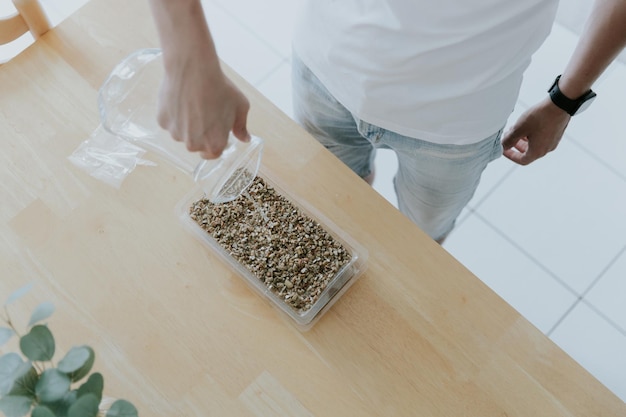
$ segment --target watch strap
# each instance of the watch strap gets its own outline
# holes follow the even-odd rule
[[[590,90],[578,98],[574,99],[570,99],[562,93],[558,85],[561,75],[558,75],[548,92],[551,99],[554,104],[566,112],[571,116],[575,115],[583,104],[587,101],[595,97],[596,93]]]

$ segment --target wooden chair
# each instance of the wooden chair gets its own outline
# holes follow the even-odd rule
[[[38,0],[12,0],[17,12],[7,17],[0,17],[0,45],[8,44],[28,32],[31,33],[34,39],[38,38],[50,29],[51,25],[47,17]]]

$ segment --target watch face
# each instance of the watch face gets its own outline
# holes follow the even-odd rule
[[[595,99],[597,97],[594,95],[582,103],[580,107],[578,108],[574,114],[579,114],[588,108]]]
[[[563,94],[559,88],[558,82],[561,76],[559,74],[556,78],[550,89],[548,90],[550,99],[558,107],[563,110],[571,116],[582,112],[587,109],[596,97],[596,93],[591,90],[591,89],[577,99],[571,99]]]

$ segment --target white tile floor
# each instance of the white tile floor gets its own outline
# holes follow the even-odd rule
[[[487,168],[477,193],[461,216],[457,227],[444,245],[446,249],[622,399],[626,401],[626,220],[626,122],[622,97],[626,87],[626,65],[615,63],[595,86],[599,98],[587,112],[573,119],[559,148],[543,159],[527,167],[516,166],[502,157]],[[249,81],[286,113],[291,115],[290,60],[291,27],[300,0],[204,0],[205,8],[221,58]],[[557,23],[548,40],[536,55],[526,75],[518,105],[510,120],[544,96],[554,76],[561,72],[577,40],[577,36]],[[378,175],[374,188],[396,205],[391,182],[396,166],[395,155],[381,151],[376,160]],[[41,0],[55,25],[83,4],[86,0]],[[0,48],[0,62],[31,42],[27,35],[17,46]]]

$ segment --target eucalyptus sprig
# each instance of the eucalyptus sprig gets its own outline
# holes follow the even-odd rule
[[[139,417],[136,408],[128,401],[121,399],[116,400],[107,411],[99,409],[103,394],[104,382],[103,376],[97,372],[90,373],[95,360],[95,352],[91,347],[84,345],[72,347],[55,366],[53,359],[56,347],[54,338],[48,326],[42,323],[53,314],[55,308],[51,302],[42,302],[33,311],[24,334],[20,334],[11,319],[9,312],[9,306],[26,294],[32,287],[32,283],[13,292],[3,305],[4,313],[2,320],[7,326],[0,326],[0,346],[6,343],[15,336],[19,338],[20,354],[12,352],[0,356],[0,410],[7,417],[22,417],[28,415],[34,417]]]

